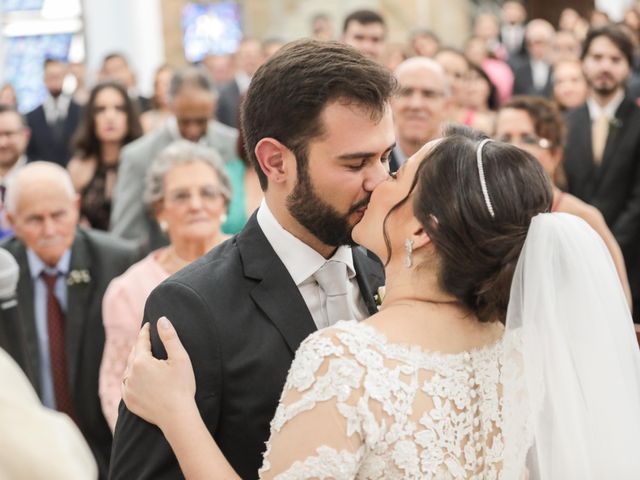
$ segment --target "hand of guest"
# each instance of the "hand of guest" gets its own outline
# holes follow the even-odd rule
[[[136,343],[129,356],[121,388],[122,397],[128,409],[148,422],[158,425],[161,429],[175,421],[190,408],[196,408],[195,399],[196,384],[191,361],[179,338],[175,329],[165,316],[158,320],[158,333],[168,355],[166,360],[158,360],[151,354],[150,323],[145,324],[139,333]]]

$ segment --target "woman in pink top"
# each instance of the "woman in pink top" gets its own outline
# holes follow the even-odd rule
[[[100,370],[99,391],[103,412],[112,430],[115,426],[120,395],[120,386],[129,352],[134,343],[142,321],[145,303],[149,294],[159,283],[227,238],[221,231],[221,225],[224,221],[231,194],[229,181],[219,157],[215,151],[187,141],[177,141],[165,149],[154,161],[148,173],[144,195],[145,202],[170,240],[170,246],[152,252],[110,283],[103,301],[103,319],[106,336],[105,346]]]

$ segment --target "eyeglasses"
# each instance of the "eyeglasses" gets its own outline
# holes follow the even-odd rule
[[[185,205],[190,202],[194,193],[192,190],[186,189],[178,189],[170,192],[169,191],[166,197],[169,202],[178,205]],[[217,200],[219,197],[224,196],[222,191],[218,187],[210,186],[204,186],[199,189],[196,194],[198,194],[201,200],[207,202],[211,202]]]
[[[551,141],[545,138],[541,137],[531,134],[524,134],[520,136],[513,136],[509,134],[498,136],[496,140],[506,143],[517,145],[519,144],[527,146],[536,146],[543,149],[548,149],[552,147]]]

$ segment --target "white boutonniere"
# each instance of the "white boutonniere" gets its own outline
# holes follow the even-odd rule
[[[379,287],[376,294],[374,294],[374,300],[377,306],[378,310],[380,309],[386,293],[385,286],[380,286],[382,287]]]
[[[72,286],[82,284],[87,284],[91,281],[91,277],[88,269],[84,269],[82,270],[73,270],[68,273],[67,280],[67,285]]]

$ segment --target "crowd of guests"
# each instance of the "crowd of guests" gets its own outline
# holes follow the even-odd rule
[[[100,477],[106,479],[126,360],[141,324],[146,299],[158,284],[233,235],[239,233],[263,201],[265,186],[246,153],[239,117],[242,103],[257,69],[285,43],[278,39],[244,38],[234,55],[208,55],[197,65],[182,67],[163,65],[156,70],[151,99],[140,96],[128,58],[116,52],[105,57],[95,86],[85,86],[83,73],[76,73],[75,92],[63,89],[71,67],[62,59],[46,58],[42,72],[47,95],[41,106],[23,116],[18,112],[15,92],[9,83],[0,88],[0,235],[20,267],[17,297],[24,327],[20,337],[6,340],[25,345],[16,359],[46,407],[66,413],[77,423],[96,460]],[[385,19],[376,12],[361,9],[345,18],[341,34],[334,35],[327,15],[313,17],[312,36],[323,41],[340,40],[392,71],[399,88],[391,101],[396,140],[388,155],[390,171],[396,171],[425,144],[441,136],[445,124],[461,123],[531,153],[553,181],[553,211],[572,213],[586,220],[603,240],[612,257],[629,305],[640,305],[640,56],[640,4],[628,12],[621,24],[611,23],[601,11],[586,19],[566,8],[555,26],[543,19],[528,19],[521,2],[507,0],[498,12],[479,12],[462,50],[446,46],[432,30],[415,30],[402,45],[388,43]]]

